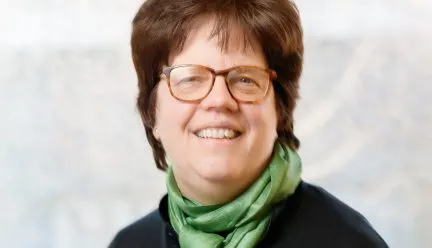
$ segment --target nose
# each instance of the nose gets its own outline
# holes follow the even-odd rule
[[[232,96],[228,89],[227,85],[223,76],[216,76],[215,81],[213,87],[207,96],[202,100],[200,104],[203,109],[208,110],[225,111],[234,112],[238,110],[238,103]]]

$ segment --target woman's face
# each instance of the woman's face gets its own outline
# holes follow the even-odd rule
[[[190,103],[177,100],[170,94],[168,84],[164,77],[158,85],[157,94],[156,125],[153,133],[162,143],[168,158],[172,165],[177,184],[184,195],[193,199],[193,192],[204,191],[211,185],[241,185],[245,188],[260,175],[272,152],[274,142],[277,136],[276,128],[277,122],[274,91],[271,85],[265,98],[260,103],[240,103],[233,99],[228,90],[223,76],[217,76],[212,90],[204,99],[197,103]],[[209,39],[212,27],[211,22],[193,31],[186,42],[183,50],[171,58],[170,65],[193,64],[203,65],[218,70],[243,65],[258,66],[264,68],[268,67],[264,55],[260,47],[256,44],[251,48],[244,49],[242,34],[233,29],[227,51],[223,51],[218,43],[217,38]],[[209,130],[230,129],[239,132],[239,136],[231,139],[205,138],[198,137],[197,133],[205,129]]]

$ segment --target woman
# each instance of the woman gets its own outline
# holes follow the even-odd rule
[[[167,173],[167,195],[162,198],[158,209],[122,230],[111,243],[111,248],[160,247],[197,247],[201,248],[230,247],[388,247],[383,240],[361,215],[320,188],[301,181],[301,162],[297,152],[300,143],[293,133],[293,112],[298,95],[298,85],[302,67],[303,50],[302,29],[297,10],[292,2],[285,0],[146,0],[133,21],[132,52],[139,83],[139,94],[137,102],[157,167]]]

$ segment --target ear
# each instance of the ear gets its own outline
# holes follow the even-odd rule
[[[158,128],[155,126],[154,126],[152,130],[154,137],[159,141],[160,140],[160,136]]]

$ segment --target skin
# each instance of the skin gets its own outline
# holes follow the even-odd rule
[[[208,96],[198,103],[188,103],[177,100],[170,95],[167,81],[163,77],[158,85],[157,91],[155,137],[162,142],[168,158],[172,165],[175,178],[182,195],[192,200],[206,205],[226,203],[230,201],[240,194],[258,178],[268,163],[272,153],[274,143],[277,136],[277,119],[274,90],[271,85],[265,98],[258,103],[241,103],[232,98],[221,75],[215,78],[215,84]],[[222,50],[218,42],[217,37],[209,39],[213,25],[213,21],[207,19],[192,31],[186,42],[183,50],[171,57],[170,65],[191,64],[204,65],[219,70],[241,65],[251,65],[266,68],[267,64],[262,50],[256,41],[252,41],[252,46],[244,47],[241,30],[232,25],[231,39],[226,50]],[[241,135],[234,139],[205,139],[197,137],[194,133],[199,130],[208,127],[229,127],[241,131]]]

